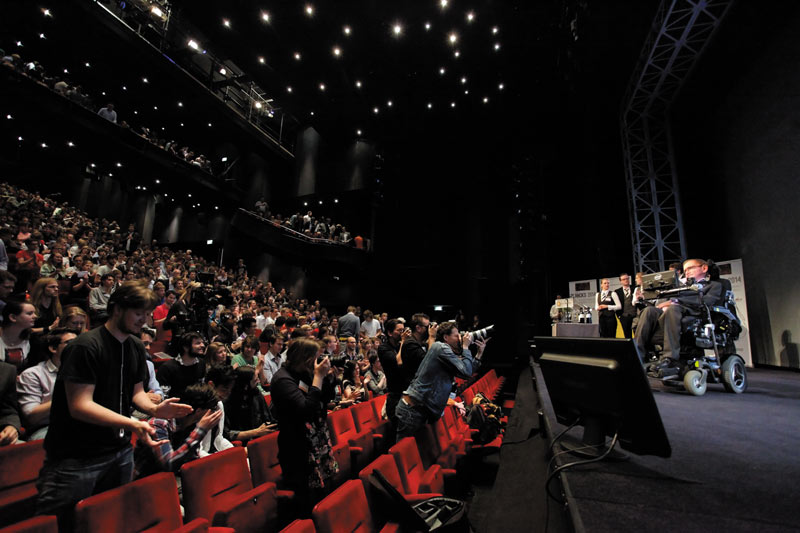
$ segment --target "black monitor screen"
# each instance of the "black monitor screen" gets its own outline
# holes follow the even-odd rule
[[[619,442],[624,449],[637,454],[670,457],[671,448],[646,376],[641,364],[632,339],[611,339],[552,337],[535,337],[535,361],[540,365],[554,410],[560,423],[567,425],[580,418],[582,426],[588,419],[600,426],[603,433],[609,437],[619,430]]]
[[[642,289],[645,299],[653,299],[658,298],[658,292],[674,288],[678,285],[678,273],[675,271],[666,271],[651,273],[643,275],[642,280]]]

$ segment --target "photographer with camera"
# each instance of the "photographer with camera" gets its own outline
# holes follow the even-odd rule
[[[480,332],[460,334],[455,322],[446,322],[439,326],[436,335],[436,340],[426,354],[420,365],[416,375],[398,403],[395,412],[398,421],[397,432],[397,440],[414,435],[418,429],[426,423],[434,421],[440,417],[446,405],[453,386],[453,377],[469,378],[478,367],[489,338],[485,338],[485,329]],[[479,347],[474,357],[468,348],[473,342]]]

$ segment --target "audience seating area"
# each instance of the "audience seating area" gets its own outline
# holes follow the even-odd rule
[[[81,501],[75,508],[76,532],[193,531],[280,531],[284,532],[399,531],[400,525],[394,522],[397,510],[384,505],[369,480],[371,472],[379,471],[411,505],[439,495],[458,496],[470,454],[483,448],[472,443],[473,432],[455,406],[447,406],[443,418],[424,427],[415,435],[388,446],[388,422],[379,416],[386,398],[379,396],[371,400],[329,413],[328,421],[341,469],[332,491],[314,507],[311,519],[298,519],[292,505],[293,492],[283,488],[278,453],[278,432],[249,441],[246,448],[236,447],[187,463],[180,469],[184,514],[182,519],[176,477],[170,473],[155,474],[118,488],[101,493]],[[14,521],[20,521],[0,532],[45,532],[57,530],[54,517],[32,517],[36,494],[35,481],[45,457],[41,441],[0,449],[0,518],[5,526]],[[492,370],[461,392],[478,391],[495,399],[504,381]]]

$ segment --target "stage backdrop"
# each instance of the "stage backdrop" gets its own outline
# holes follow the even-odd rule
[[[735,298],[738,315],[742,322],[743,330],[739,338],[736,342],[737,352],[745,361],[746,365],[751,367],[753,366],[750,341],[748,316],[742,260],[740,259],[718,262],[717,263],[720,269],[721,277],[730,280]]]
[[[597,313],[594,309],[595,302],[594,297],[597,291],[597,280],[591,280],[573,281],[569,283],[569,296],[573,298],[575,307],[586,306],[592,308],[592,322],[597,324]],[[574,310],[573,320],[577,322],[577,315]]]

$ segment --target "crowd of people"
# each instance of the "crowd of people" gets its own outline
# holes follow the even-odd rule
[[[180,159],[213,175],[211,162],[209,158],[202,154],[198,154],[187,146],[181,146],[176,140],[165,138],[157,131],[146,126],[132,127],[127,121],[120,118],[113,103],[107,102],[99,109],[95,98],[89,95],[80,84],[77,84],[66,78],[57,74],[50,75],[38,61],[24,61],[19,54],[15,53],[8,54],[0,48],[0,64],[47,87],[56,93],[76,103],[124,129],[128,129],[154,145]]]
[[[399,437],[412,434],[423,424],[439,417],[450,397],[454,377],[469,378],[478,367],[486,341],[461,334],[455,321],[437,325],[421,312],[407,320],[350,306],[340,317],[332,314],[318,302],[294,296],[293,292],[250,277],[243,259],[232,269],[221,268],[188,250],[173,250],[143,241],[132,225],[124,232],[115,221],[93,219],[64,203],[4,183],[0,186],[0,445],[43,438],[48,457],[38,482],[37,513],[58,515],[63,526],[69,529],[72,505],[89,495],[157,471],[177,472],[183,463],[277,431],[285,484],[296,492],[302,514],[328,490],[337,466],[332,457],[326,419],[328,411],[343,408],[381,394],[387,394],[385,414]],[[474,357],[469,345],[478,346]]]
[[[261,197],[255,204],[255,210],[251,212],[276,226],[290,231],[309,240],[322,241],[350,246],[359,249],[369,248],[369,241],[358,235],[353,236],[344,225],[332,222],[331,217],[315,217],[310,209],[304,214],[297,212],[290,216],[286,217],[271,212],[265,198]]]

